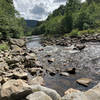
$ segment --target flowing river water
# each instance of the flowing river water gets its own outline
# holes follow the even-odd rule
[[[27,47],[27,49],[34,51],[37,55],[39,60],[43,66],[44,69],[47,69],[55,71],[59,69],[63,71],[65,69],[69,67],[73,67],[77,69],[75,75],[70,75],[69,77],[65,76],[62,76],[58,73],[57,73],[54,75],[53,76],[48,73],[47,72],[44,76],[45,83],[45,86],[56,90],[60,95],[64,95],[64,93],[67,89],[72,88],[78,89],[83,91],[87,90],[91,88],[95,85],[97,84],[97,83],[100,79],[100,43],[87,43],[85,49],[81,51],[75,50],[73,50],[73,46],[69,47],[63,47],[54,45],[50,46],[43,47],[40,43],[41,36],[32,36],[27,38],[28,41],[26,45]],[[90,83],[88,87],[83,87],[85,86],[80,85],[75,81],[80,78],[91,78],[93,80],[92,83]],[[56,60],[52,63],[48,63],[48,59],[50,58],[54,58]],[[51,56],[48,56],[49,55]]]

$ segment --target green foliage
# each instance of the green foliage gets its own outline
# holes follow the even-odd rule
[[[10,49],[9,48],[9,47],[7,43],[3,43],[1,44],[0,45],[0,52],[2,49],[2,51]]]
[[[92,29],[88,29],[88,34],[94,34],[95,32],[96,31]]]
[[[74,37],[79,36],[79,32],[78,34],[79,30],[77,29],[76,29],[72,30],[72,31],[69,35],[70,37]]]
[[[88,4],[90,4],[94,2],[96,3],[100,3],[100,0],[86,0]]]
[[[71,14],[67,15],[69,14],[65,15],[65,16],[62,21],[61,24],[62,26],[63,24],[63,31],[64,33],[68,33],[71,32],[72,29],[73,19]]]
[[[59,34],[63,32],[62,25],[61,27],[61,22],[63,18],[63,16],[55,16],[57,17],[53,17],[48,20],[39,26],[34,29],[33,34],[57,34],[55,33]]]
[[[96,31],[98,33],[100,33],[100,28],[97,28]]]
[[[78,32],[78,34],[79,36],[87,34],[92,34],[96,33],[96,30],[92,29],[87,29],[89,30],[83,30]]]
[[[53,12],[53,13],[48,16],[47,20],[48,20],[53,17],[59,16],[63,15],[62,16],[64,15],[66,11],[66,7],[62,5],[59,7],[59,8],[54,11]]]
[[[13,0],[0,0],[0,31],[1,35],[0,35],[2,39],[7,39],[9,37],[14,37],[18,38],[22,36],[24,34],[24,30],[22,20],[24,20],[20,18],[16,18],[15,15],[19,14],[15,11],[12,1]]]
[[[90,28],[93,26],[94,26],[94,20],[86,11],[82,11],[78,13],[74,21],[74,28],[79,28],[77,29],[82,30]]]
[[[81,1],[79,0],[67,0],[66,7],[66,12],[67,14],[71,14],[76,11],[80,9],[81,5]]]

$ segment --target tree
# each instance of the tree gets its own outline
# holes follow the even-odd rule
[[[18,18],[14,15],[16,15],[16,11],[13,5],[13,1],[11,0],[0,0],[0,31],[1,35],[0,35],[2,38],[3,39],[7,39],[9,37],[17,37],[17,38],[23,35],[24,30],[23,23],[22,24],[23,20],[20,18]]]
[[[88,4],[90,4],[94,2],[96,3],[100,3],[100,0],[86,0]]]
[[[74,26],[73,24],[74,28],[78,28],[80,30],[87,29],[92,27],[94,23],[94,20],[89,13],[85,11],[81,11],[76,17],[74,21]]]
[[[63,27],[63,31],[64,33],[68,33],[72,31],[73,23],[73,21],[72,14],[66,14],[61,23]]]
[[[71,13],[75,12],[75,11],[80,9],[81,3],[81,1],[79,0],[68,0],[66,4],[66,13]]]

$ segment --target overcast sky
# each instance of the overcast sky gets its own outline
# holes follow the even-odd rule
[[[45,20],[50,13],[51,13],[61,5],[65,5],[67,0],[12,0],[14,1],[14,5],[17,11],[19,11],[20,15],[26,19],[41,20]]]

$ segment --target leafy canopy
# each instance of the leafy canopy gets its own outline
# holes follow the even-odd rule
[[[9,37],[14,37],[18,38],[24,34],[23,32],[24,32],[23,26],[21,22],[23,19],[22,18],[18,18],[14,15],[18,15],[18,13],[15,9],[13,5],[13,1],[11,0],[0,0],[0,34],[1,32],[0,38],[5,39],[7,39]]]

